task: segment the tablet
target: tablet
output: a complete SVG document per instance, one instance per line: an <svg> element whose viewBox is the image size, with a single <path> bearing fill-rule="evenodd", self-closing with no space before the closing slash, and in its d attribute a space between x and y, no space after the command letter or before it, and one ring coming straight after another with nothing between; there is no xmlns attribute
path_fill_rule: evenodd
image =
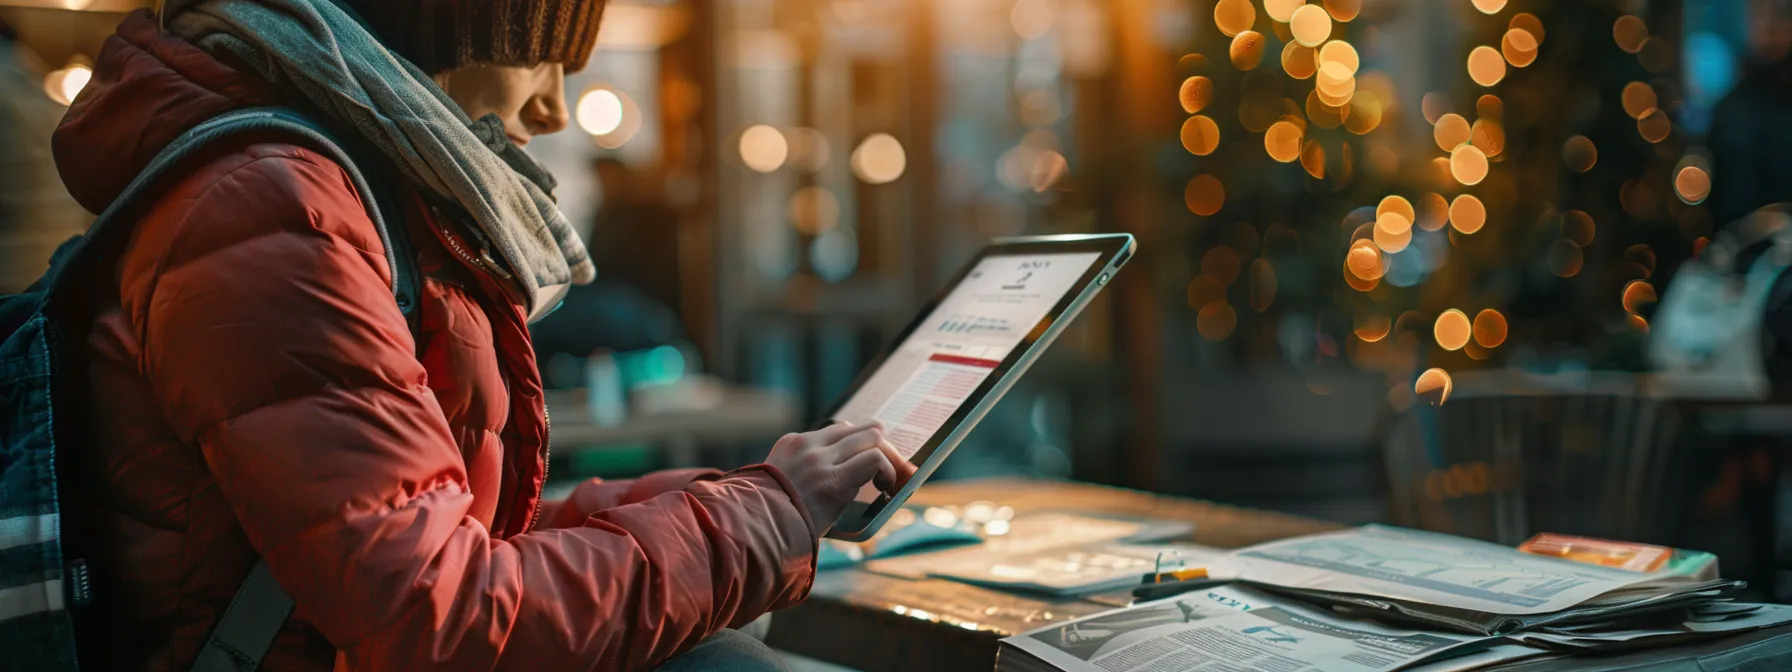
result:
<svg viewBox="0 0 1792 672"><path fill-rule="evenodd" d="M886 437L899 453L918 468L913 478L892 496L867 485L829 529L828 537L855 541L869 539L947 457L1022 374L1133 253L1136 244L1130 234L1031 237L998 239L985 248L904 328L892 345L860 376L824 418L856 424L883 421Z"/></svg>

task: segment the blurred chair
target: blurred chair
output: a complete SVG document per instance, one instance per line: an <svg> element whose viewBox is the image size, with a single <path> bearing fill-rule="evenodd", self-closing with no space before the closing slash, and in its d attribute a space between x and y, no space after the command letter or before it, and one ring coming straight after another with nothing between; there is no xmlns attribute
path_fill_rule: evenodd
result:
<svg viewBox="0 0 1792 672"><path fill-rule="evenodd" d="M1675 477L1676 446L1684 428L1680 411L1668 401L1627 392L1605 390L1591 393L1544 391L1459 394L1440 406L1417 405L1395 417L1385 435L1384 456L1390 487L1390 511L1397 524L1514 545L1541 531L1668 544L1688 497L1686 479Z"/></svg>

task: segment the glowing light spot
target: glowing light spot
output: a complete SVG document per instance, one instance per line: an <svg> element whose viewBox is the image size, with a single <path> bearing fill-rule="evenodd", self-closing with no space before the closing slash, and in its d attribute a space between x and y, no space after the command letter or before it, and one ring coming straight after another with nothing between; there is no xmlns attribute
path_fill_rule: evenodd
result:
<svg viewBox="0 0 1792 672"><path fill-rule="evenodd" d="M1683 202L1693 205L1701 203L1709 196L1711 187L1711 179L1709 173L1702 167L1695 165L1685 165L1677 172L1675 178L1675 191L1677 195Z"/></svg>
<svg viewBox="0 0 1792 672"><path fill-rule="evenodd" d="M1478 312L1473 321L1473 332L1475 343L1484 348L1496 348L1504 342L1508 333L1508 324L1506 318L1496 310L1486 309Z"/></svg>
<svg viewBox="0 0 1792 672"><path fill-rule="evenodd" d="M1369 314L1356 316L1354 333L1358 338L1366 342L1377 342L1385 338L1391 330L1392 324L1387 316L1380 314Z"/></svg>
<svg viewBox="0 0 1792 672"><path fill-rule="evenodd" d="M1050 189L1061 181L1069 173L1069 166L1066 158L1058 152L1053 150L1046 150L1038 153L1029 173L1029 185L1035 193L1042 193Z"/></svg>
<svg viewBox="0 0 1792 672"><path fill-rule="evenodd" d="M1598 152L1591 140L1581 135L1576 135L1567 140L1564 146L1562 155L1564 163L1568 168L1577 172L1584 173L1592 169L1597 162Z"/></svg>
<svg viewBox="0 0 1792 672"><path fill-rule="evenodd" d="M1226 198L1225 188L1219 179L1211 175L1201 174L1190 180L1185 189L1185 204L1192 213L1202 216L1210 216L1221 210Z"/></svg>
<svg viewBox="0 0 1792 672"><path fill-rule="evenodd" d="M1656 303L1658 299L1656 291L1652 285L1645 281L1637 280L1629 283L1624 287L1621 298L1621 305L1626 312L1633 314L1639 314L1647 307Z"/></svg>
<svg viewBox="0 0 1792 672"><path fill-rule="evenodd" d="M1539 46L1536 37L1526 30L1513 27L1502 37L1500 50L1501 54L1512 66L1522 68L1534 63L1538 55Z"/></svg>
<svg viewBox="0 0 1792 672"><path fill-rule="evenodd" d="M1505 7L1507 3L1506 0L1472 0L1474 7L1478 10L1485 14L1495 14Z"/></svg>
<svg viewBox="0 0 1792 672"><path fill-rule="evenodd" d="M1412 225L1411 221L1397 213L1388 213L1378 217L1374 228L1373 239L1375 243L1381 250L1390 254L1397 253L1407 248L1410 244L1412 236L1411 231Z"/></svg>
<svg viewBox="0 0 1792 672"><path fill-rule="evenodd" d="M1452 201L1449 209L1451 225L1459 232L1465 234L1474 234L1483 228L1487 217L1485 206L1481 200L1472 194L1463 194L1458 196Z"/></svg>
<svg viewBox="0 0 1792 672"><path fill-rule="evenodd" d="M1322 7L1315 5L1304 5L1294 11L1289 22L1294 40L1306 46L1315 47L1325 42L1332 33L1331 18Z"/></svg>
<svg viewBox="0 0 1792 672"><path fill-rule="evenodd" d="M1215 26L1226 36L1231 37L1250 29L1256 18L1254 5L1248 0L1221 0L1215 5L1214 14Z"/></svg>
<svg viewBox="0 0 1792 672"><path fill-rule="evenodd" d="M1637 127L1640 136L1650 143L1659 143L1667 138L1672 130L1672 123L1668 115L1659 109L1651 108L1644 113L1637 121Z"/></svg>
<svg viewBox="0 0 1792 672"><path fill-rule="evenodd" d="M1479 184L1487 175L1489 168L1487 157L1479 148L1472 145L1466 144L1457 147L1451 154L1450 159L1451 174L1459 182L1464 185L1471 185Z"/></svg>
<svg viewBox="0 0 1792 672"><path fill-rule="evenodd" d="M1547 262L1552 273L1564 278L1572 278L1580 272L1583 261L1583 254L1580 247L1573 242L1565 239L1559 239L1552 244L1547 253Z"/></svg>
<svg viewBox="0 0 1792 672"><path fill-rule="evenodd" d="M598 88L584 93L577 102L575 116L581 129L591 135L607 135L617 130L623 123L624 112L623 103L613 90Z"/></svg>
<svg viewBox="0 0 1792 672"><path fill-rule="evenodd" d="M1506 74L1506 63L1499 51L1487 46L1479 46L1471 51L1467 61L1467 68L1471 79L1481 86L1491 87L1499 83Z"/></svg>
<svg viewBox="0 0 1792 672"><path fill-rule="evenodd" d="M1438 124L1444 115L1450 113L1452 108L1447 95L1441 92L1432 92L1424 95L1421 102L1421 107L1424 118L1431 124ZM1453 147L1442 147L1447 151Z"/></svg>
<svg viewBox="0 0 1792 672"><path fill-rule="evenodd" d="M1462 311L1455 309L1449 309L1440 314L1434 325L1434 337L1439 346L1446 350L1453 351L1461 349L1470 340L1472 328L1470 320Z"/></svg>
<svg viewBox="0 0 1792 672"><path fill-rule="evenodd" d="M1195 278L1189 285L1187 289L1187 298L1189 307L1199 310L1212 303L1225 300L1226 286L1217 279L1209 275L1203 274Z"/></svg>
<svg viewBox="0 0 1792 672"><path fill-rule="evenodd" d="M1439 148L1447 152L1452 151L1463 144L1469 142L1472 133L1471 126L1466 119L1455 113L1441 115L1433 129L1434 141Z"/></svg>
<svg viewBox="0 0 1792 672"><path fill-rule="evenodd" d="M1647 334L1650 330L1647 320L1639 315L1632 314L1627 316L1626 321L1627 326L1642 333Z"/></svg>
<svg viewBox="0 0 1792 672"><path fill-rule="evenodd" d="M1561 224L1561 231L1562 238L1582 248L1590 246L1595 238L1596 234L1594 221L1588 213L1577 209L1572 209L1562 213Z"/></svg>
<svg viewBox="0 0 1792 672"><path fill-rule="evenodd" d="M1370 292L1374 290L1379 286L1380 282L1379 278L1375 279L1363 279L1356 276L1347 268L1343 274L1346 282L1350 287L1360 292Z"/></svg>
<svg viewBox="0 0 1792 672"><path fill-rule="evenodd" d="M1645 271L1643 277L1646 278L1653 274L1657 261L1654 251L1647 244L1636 244L1626 249L1623 256L1626 261L1637 264Z"/></svg>
<svg viewBox="0 0 1792 672"><path fill-rule="evenodd" d="M1264 54L1265 40L1261 34L1255 31L1247 30L1238 33L1232 40L1229 51L1229 57L1234 66L1240 70L1246 71L1255 69L1260 64Z"/></svg>
<svg viewBox="0 0 1792 672"><path fill-rule="evenodd" d="M1333 20L1340 22L1348 22L1357 17L1361 9L1361 0L1324 0L1324 7Z"/></svg>
<svg viewBox="0 0 1792 672"><path fill-rule="evenodd" d="M1203 274L1211 276L1227 286L1232 285L1237 279L1241 270L1241 262L1237 253L1229 247L1217 246L1208 250L1202 257L1201 266Z"/></svg>
<svg viewBox="0 0 1792 672"><path fill-rule="evenodd" d="M1184 148L1192 154L1203 156L1210 154L1216 149L1220 139L1220 134L1217 124L1209 117L1202 115L1197 115L1188 119L1181 128L1180 136Z"/></svg>
<svg viewBox="0 0 1792 672"><path fill-rule="evenodd" d="M1203 75L1186 78L1179 88L1178 97L1183 109L1190 114L1197 113L1211 103L1213 92L1213 82Z"/></svg>
<svg viewBox="0 0 1792 672"><path fill-rule="evenodd" d="M1368 240L1359 240L1353 243L1346 256L1346 264L1347 274L1363 280L1378 280L1384 275L1386 270L1384 260L1376 244Z"/></svg>
<svg viewBox="0 0 1792 672"><path fill-rule="evenodd" d="M891 135L884 133L876 133L865 138L850 156L851 170L862 180L871 184L883 184L895 181L902 176L906 168L906 154L900 142Z"/></svg>
<svg viewBox="0 0 1792 672"><path fill-rule="evenodd" d="M1649 33L1648 29L1641 18L1631 15L1625 15L1620 17L1613 23L1613 36L1617 45L1626 52L1634 54L1641 50L1643 41L1648 37Z"/></svg>
<svg viewBox="0 0 1792 672"><path fill-rule="evenodd" d="M1513 16L1508 25L1508 29L1519 29L1530 33L1536 40L1539 45L1545 40L1546 33L1542 22L1535 14L1525 13L1520 13Z"/></svg>
<svg viewBox="0 0 1792 672"><path fill-rule="evenodd" d="M1197 317L1197 327L1200 334L1205 338L1211 341L1221 341L1230 336L1236 328L1237 316L1233 308L1227 303L1222 301L1210 304L1200 310Z"/></svg>
<svg viewBox="0 0 1792 672"><path fill-rule="evenodd" d="M1286 43L1281 54L1281 61L1284 71L1291 77L1301 80L1311 78L1317 71L1317 63L1315 59L1315 50L1291 41Z"/></svg>
<svg viewBox="0 0 1792 672"><path fill-rule="evenodd" d="M1410 224L1416 220L1416 211L1411 202L1399 195L1390 195L1385 197L1379 202L1375 211L1377 222L1384 216L1391 213L1398 215Z"/></svg>
<svg viewBox="0 0 1792 672"><path fill-rule="evenodd" d="M1470 141L1473 146L1481 150L1486 155L1490 157L1497 156L1503 151L1506 140L1502 125L1499 122L1487 119L1479 119L1471 126Z"/></svg>
<svg viewBox="0 0 1792 672"><path fill-rule="evenodd" d="M1265 312L1273 303L1277 290L1277 277L1273 267L1268 260L1260 258L1252 262L1250 272L1249 301L1252 309L1259 313Z"/></svg>
<svg viewBox="0 0 1792 672"><path fill-rule="evenodd" d="M1416 397L1423 400L1431 406L1440 406L1445 403L1452 390L1453 384L1450 375L1441 368L1432 368L1423 372L1417 379L1414 386L1414 393Z"/></svg>
<svg viewBox="0 0 1792 672"><path fill-rule="evenodd" d="M1459 186L1452 175L1450 157L1445 156L1432 159L1430 163L1430 176L1436 188L1440 190L1454 190Z"/></svg>
<svg viewBox="0 0 1792 672"><path fill-rule="evenodd" d="M1316 139L1307 139L1301 151L1300 163L1309 175L1316 179L1325 179L1325 162L1326 154L1323 146Z"/></svg>
<svg viewBox="0 0 1792 672"><path fill-rule="evenodd" d="M801 233L813 236L832 230L839 224L840 206L837 198L827 189L817 186L809 186L797 190L792 196L788 205L793 226Z"/></svg>
<svg viewBox="0 0 1792 672"><path fill-rule="evenodd" d="M1349 115L1344 119L1346 128L1353 134L1364 135L1376 129L1380 124L1383 118L1383 111L1381 103L1375 96L1360 95L1353 97L1349 107Z"/></svg>
<svg viewBox="0 0 1792 672"><path fill-rule="evenodd" d="M1476 106L1477 116L1482 120L1498 121L1503 120L1503 103L1500 98L1492 94L1485 94L1478 99Z"/></svg>
<svg viewBox="0 0 1792 672"><path fill-rule="evenodd" d="M1209 64L1205 56L1198 54L1186 54L1178 59L1178 68L1180 72L1189 73L1196 73L1205 71Z"/></svg>
<svg viewBox="0 0 1792 672"><path fill-rule="evenodd" d="M1010 15L1011 26L1020 37L1026 40L1032 40L1044 36L1055 25L1058 15L1056 3L1051 0L1016 0L1011 8Z"/></svg>
<svg viewBox="0 0 1792 672"><path fill-rule="evenodd" d="M789 148L786 138L774 127L762 124L750 127L742 133L739 143L739 149L742 160L750 169L763 173L773 172L783 165L788 156Z"/></svg>
<svg viewBox="0 0 1792 672"><path fill-rule="evenodd" d="M1264 9L1267 15L1275 21L1286 23L1290 21L1294 11L1304 4L1306 0L1263 0Z"/></svg>
<svg viewBox="0 0 1792 672"><path fill-rule="evenodd" d="M1332 129L1342 125L1344 118L1344 113L1341 108L1329 105L1322 100L1316 89L1308 93L1305 105L1305 110L1308 118L1313 124L1325 129Z"/></svg>
<svg viewBox="0 0 1792 672"><path fill-rule="evenodd" d="M1264 138L1266 152L1273 159L1282 163L1292 162L1299 158L1302 133L1298 127L1287 121L1279 121L1269 127Z"/></svg>
<svg viewBox="0 0 1792 672"><path fill-rule="evenodd" d="M1333 40L1324 44L1317 52L1318 63L1322 69L1325 64L1335 63L1345 69L1349 75L1355 75L1360 69L1360 57L1356 49L1350 43L1340 40Z"/></svg>
<svg viewBox="0 0 1792 672"><path fill-rule="evenodd" d="M1435 193L1428 193L1421 197L1418 205L1418 216L1414 224L1425 231L1436 231L1441 230L1448 224L1450 217L1450 204L1442 195Z"/></svg>
<svg viewBox="0 0 1792 672"><path fill-rule="evenodd" d="M1623 108L1628 115L1634 119L1639 119L1650 110L1656 108L1658 102L1656 93L1648 84L1638 81L1633 81L1625 86L1621 94L1621 100Z"/></svg>

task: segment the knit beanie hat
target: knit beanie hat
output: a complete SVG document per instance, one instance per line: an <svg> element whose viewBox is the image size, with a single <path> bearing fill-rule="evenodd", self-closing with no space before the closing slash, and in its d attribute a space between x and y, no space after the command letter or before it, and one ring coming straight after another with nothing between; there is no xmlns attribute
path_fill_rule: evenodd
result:
<svg viewBox="0 0 1792 672"><path fill-rule="evenodd" d="M570 72L583 68L594 46L605 0L343 0L366 20L381 42L431 75L470 65L532 66L550 62L562 63Z"/></svg>

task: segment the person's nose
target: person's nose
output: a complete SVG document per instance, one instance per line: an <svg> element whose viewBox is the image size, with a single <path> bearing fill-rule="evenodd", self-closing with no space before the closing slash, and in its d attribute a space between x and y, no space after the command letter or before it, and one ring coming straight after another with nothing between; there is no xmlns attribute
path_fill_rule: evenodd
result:
<svg viewBox="0 0 1792 672"><path fill-rule="evenodd" d="M564 130L569 124L570 120L566 102L564 77L557 66L543 89L530 99L524 110L523 121L527 124L532 135L541 135L554 133Z"/></svg>

